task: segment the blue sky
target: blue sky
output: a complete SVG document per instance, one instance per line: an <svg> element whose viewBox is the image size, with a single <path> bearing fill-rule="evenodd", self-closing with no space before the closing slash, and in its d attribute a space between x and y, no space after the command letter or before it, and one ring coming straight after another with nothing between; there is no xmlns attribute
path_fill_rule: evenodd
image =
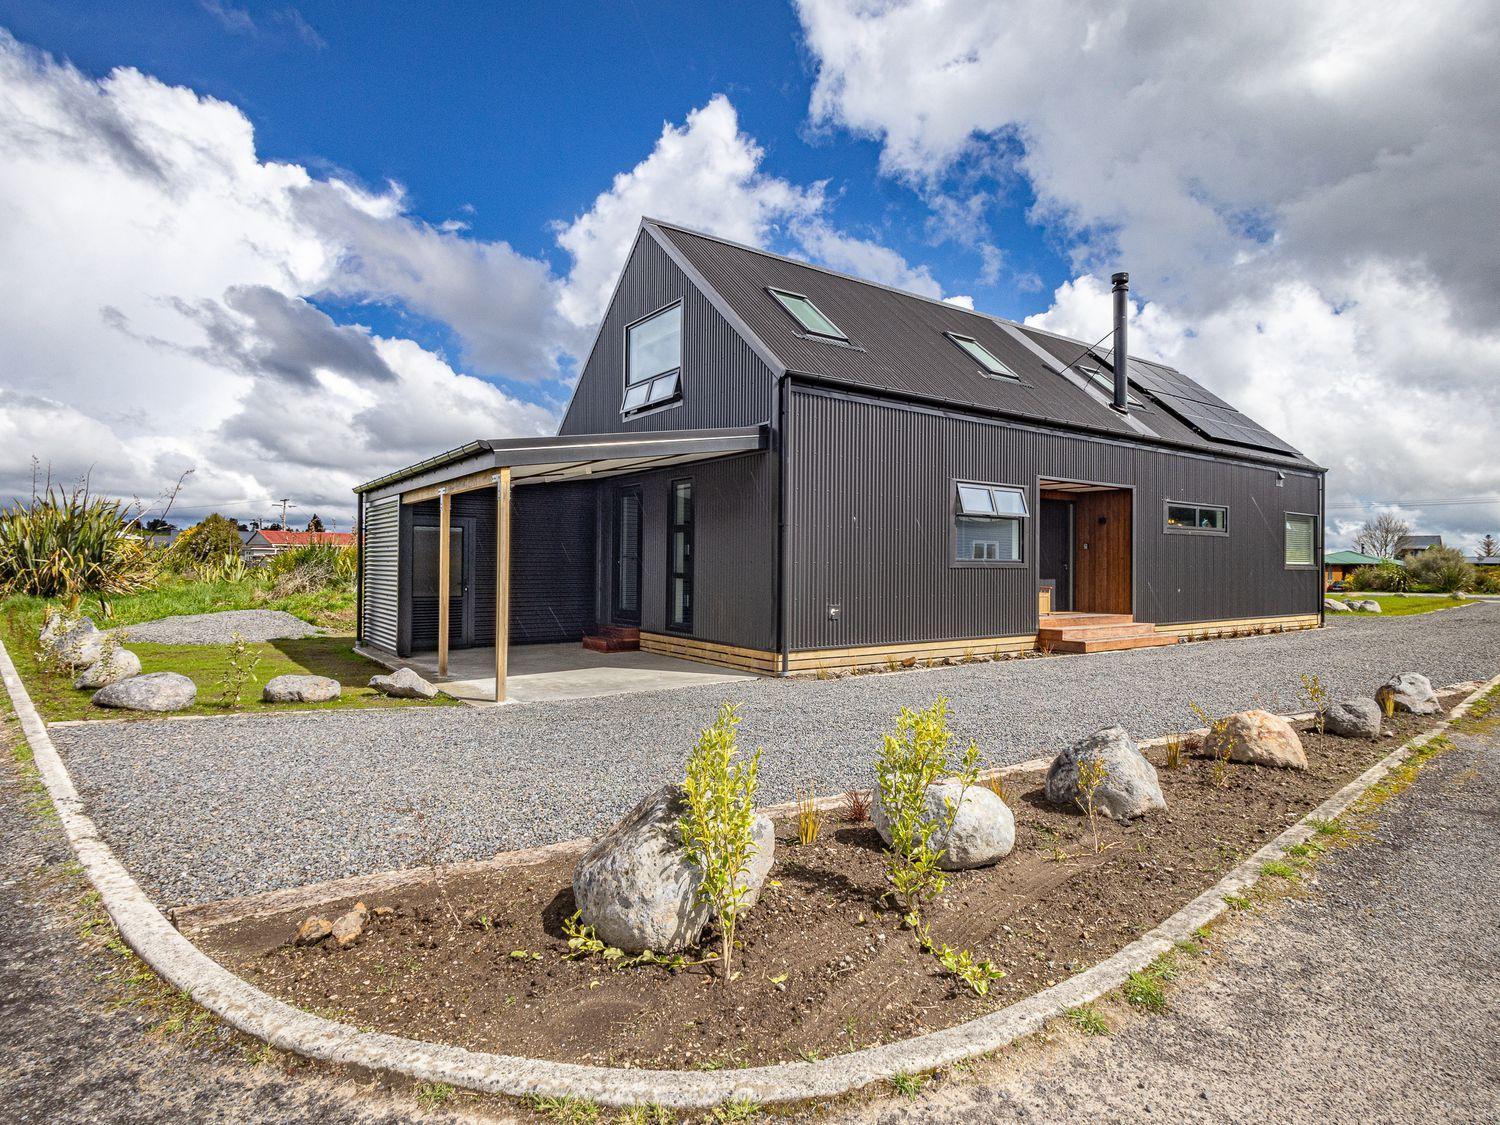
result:
<svg viewBox="0 0 1500 1125"><path fill-rule="evenodd" d="M799 0L741 5L410 5L216 0L95 4L0 0L0 246L0 336L12 361L0 391L0 492L25 491L33 455L63 480L89 473L100 488L147 499L192 467L186 508L257 514L266 497L296 492L311 506L348 513L351 483L473 437L551 430L642 211L1092 340L1108 329L1110 270L1131 271L1135 349L1176 364L1330 468L1330 542L1342 544L1366 513L1385 508L1465 543L1500 527L1500 504L1410 503L1500 495L1500 292L1486 239L1500 166L1500 9L1453 0L1425 4L1276 0L1248 9L1164 0Z"/></svg>

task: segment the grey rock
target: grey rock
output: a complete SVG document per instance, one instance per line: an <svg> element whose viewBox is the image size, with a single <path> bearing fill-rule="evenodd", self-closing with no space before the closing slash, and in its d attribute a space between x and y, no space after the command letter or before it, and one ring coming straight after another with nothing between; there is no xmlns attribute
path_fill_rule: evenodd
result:
<svg viewBox="0 0 1500 1125"><path fill-rule="evenodd" d="M1388 691L1394 695L1395 709L1416 714L1434 714L1440 711L1441 707L1430 682L1426 676L1412 672L1405 672L1392 677L1380 688L1381 693Z"/></svg>
<svg viewBox="0 0 1500 1125"><path fill-rule="evenodd" d="M389 696L397 698L409 698L432 699L438 695L438 689L409 668L402 668L392 673L373 676L369 682L369 686Z"/></svg>
<svg viewBox="0 0 1500 1125"><path fill-rule="evenodd" d="M84 617L71 626L60 626L47 646L55 657L71 667L82 668L97 663L101 657L106 637L104 633L100 632L90 618Z"/></svg>
<svg viewBox="0 0 1500 1125"><path fill-rule="evenodd" d="M710 907L696 894L702 880L698 869L689 861L679 833L678 822L687 809L683 786L669 783L643 799L625 817L596 840L576 866L573 879L574 896L584 924L594 927L598 937L610 945L632 953L648 949L665 954L696 945L711 917ZM753 827L756 852L740 883L747 888L742 909L752 908L774 859L775 837L770 819L757 814Z"/></svg>
<svg viewBox="0 0 1500 1125"><path fill-rule="evenodd" d="M962 870L992 865L1008 854L1014 846L1015 822L1013 813L997 794L984 786L972 785L965 789L957 779L948 779L929 786L925 795L926 812L924 820L940 824L947 819L947 808L950 801L958 810L948 831L939 829L932 837L932 846L944 850L939 865L943 870ZM889 818L877 790L872 799L871 820L884 842L890 843Z"/></svg>
<svg viewBox="0 0 1500 1125"><path fill-rule="evenodd" d="M1351 606L1343 601L1329 597L1324 599L1323 605L1325 610L1339 612L1350 612Z"/></svg>
<svg viewBox="0 0 1500 1125"><path fill-rule="evenodd" d="M273 678L263 687L262 698L267 703L311 703L326 702L338 699L341 694L341 686L338 680L323 676L303 674L285 674Z"/></svg>
<svg viewBox="0 0 1500 1125"><path fill-rule="evenodd" d="M1352 698L1337 701L1328 708L1324 717L1324 728L1327 733L1342 737L1357 738L1378 738L1382 728L1382 712L1376 700L1367 698Z"/></svg>
<svg viewBox="0 0 1500 1125"><path fill-rule="evenodd" d="M1102 760L1107 770L1107 775L1094 795L1098 807L1115 820L1126 821L1167 807L1154 767L1141 753L1136 743L1122 727L1114 726L1094 733L1059 754L1049 768L1045 782L1045 794L1049 802L1062 807L1079 808L1078 769L1083 761Z"/></svg>
<svg viewBox="0 0 1500 1125"><path fill-rule="evenodd" d="M1361 611L1374 614L1381 614L1383 611L1381 605L1376 601L1368 599L1359 602L1358 607Z"/></svg>
<svg viewBox="0 0 1500 1125"><path fill-rule="evenodd" d="M174 672L156 672L136 676L102 688L93 695L92 702L95 706L138 711L163 712L177 711L192 706L196 699L197 689L192 680L185 676Z"/></svg>
<svg viewBox="0 0 1500 1125"><path fill-rule="evenodd" d="M1233 761L1256 765L1305 770L1308 764L1300 738L1289 722L1280 716L1257 709L1230 714L1224 721L1221 729L1206 736L1199 752L1209 757L1225 757Z"/></svg>
<svg viewBox="0 0 1500 1125"><path fill-rule="evenodd" d="M105 687L140 674L142 666L138 656L127 650L117 648L102 655L100 659L86 668L73 682L74 688L93 690Z"/></svg>

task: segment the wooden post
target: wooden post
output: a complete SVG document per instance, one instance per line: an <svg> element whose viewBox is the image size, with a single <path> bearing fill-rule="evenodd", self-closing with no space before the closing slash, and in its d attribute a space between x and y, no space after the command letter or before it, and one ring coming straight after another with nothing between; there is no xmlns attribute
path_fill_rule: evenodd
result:
<svg viewBox="0 0 1500 1125"><path fill-rule="evenodd" d="M508 663L509 593L511 512L511 470L509 466L500 467L496 488L497 521L496 562L495 687L495 702L505 701Z"/></svg>
<svg viewBox="0 0 1500 1125"><path fill-rule="evenodd" d="M451 496L445 491L440 494L440 516L438 550L439 555L438 592L438 661L437 672L439 676L446 676L448 671L450 612L451 552Z"/></svg>

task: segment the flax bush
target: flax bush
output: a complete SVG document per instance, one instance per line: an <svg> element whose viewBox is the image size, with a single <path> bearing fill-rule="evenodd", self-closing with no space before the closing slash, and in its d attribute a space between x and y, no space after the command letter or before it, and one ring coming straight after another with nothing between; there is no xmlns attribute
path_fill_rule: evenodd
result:
<svg viewBox="0 0 1500 1125"><path fill-rule="evenodd" d="M721 981L727 984L733 980L732 955L736 923L750 889L745 877L757 849L754 840L754 800L758 783L759 747L746 759L738 760L737 738L738 716L736 705L724 703L714 724L704 730L687 762L685 782L687 813L679 819L679 831L689 859L699 870L701 878L698 894L710 907L719 926L722 951Z"/></svg>
<svg viewBox="0 0 1500 1125"><path fill-rule="evenodd" d="M0 510L0 595L20 594L76 601L86 596L98 597L101 610L107 613L106 596L134 592L149 586L156 576L153 561L145 542L132 532L132 521L121 502L91 496L85 487L68 492L49 488L46 494Z"/></svg>

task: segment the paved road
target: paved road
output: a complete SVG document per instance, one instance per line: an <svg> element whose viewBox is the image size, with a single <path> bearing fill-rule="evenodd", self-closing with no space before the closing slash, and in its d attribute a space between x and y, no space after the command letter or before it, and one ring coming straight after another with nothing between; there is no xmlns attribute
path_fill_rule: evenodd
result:
<svg viewBox="0 0 1500 1125"><path fill-rule="evenodd" d="M121 962L112 954L93 949L78 937L79 899L85 884L62 870L73 857L55 821L43 821L32 812L8 753L0 767L0 1021L0 1121L36 1123L153 1123L165 1121L317 1122L321 1125L377 1125L409 1121L419 1116L410 1099L364 1093L351 1084L317 1076L289 1076L275 1064L249 1065L237 1043L216 1050L179 1047L149 1031L151 1022L133 1008L109 1009L122 992L99 978L117 970Z"/></svg>
<svg viewBox="0 0 1500 1125"><path fill-rule="evenodd" d="M1495 953L1500 904L1500 732L1480 737L1454 737L1459 748L1430 764L1417 783L1382 812L1376 841L1337 853L1320 864L1316 895L1244 924L1226 944L1215 968L1173 993L1169 1015L1133 1018L1109 1037L1084 1040L1075 1034L979 1072L974 1082L935 1088L909 1103L882 1102L860 1108L845 1121L974 1125L998 1121L1421 1123L1500 1121L1500 972Z"/></svg>
<svg viewBox="0 0 1500 1125"><path fill-rule="evenodd" d="M728 692L719 685L495 709L441 708L94 724L54 728L53 737L106 836L145 886L167 905L207 901L421 862L424 852L457 861L599 832L660 784L680 777L683 759ZM1410 617L1341 619L1325 630L1115 653L970 665L832 680L759 680L729 685L743 705L742 744L763 747L760 799L767 803L787 800L811 779L824 794L872 784L871 758L898 708L949 696L959 737L976 739L987 762L996 765L1052 753L1102 727L1120 723L1141 739L1194 725L1191 702L1221 714L1253 706L1298 711L1301 673L1318 673L1335 692L1370 694L1395 671L1420 671L1440 685L1491 676L1500 647L1500 605L1485 604ZM426 839L416 830L416 811L425 812Z"/></svg>

